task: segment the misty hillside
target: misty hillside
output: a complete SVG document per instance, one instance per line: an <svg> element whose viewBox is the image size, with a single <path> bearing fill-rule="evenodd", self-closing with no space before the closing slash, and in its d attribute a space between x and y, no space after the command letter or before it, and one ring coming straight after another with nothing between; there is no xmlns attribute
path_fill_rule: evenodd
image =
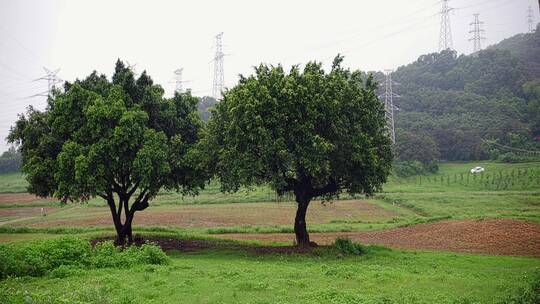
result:
<svg viewBox="0 0 540 304"><path fill-rule="evenodd" d="M393 80L399 83L394 90L400 97L394 102L397 108L396 121L398 150L414 149L418 142L433 142L434 149L430 153L443 160L463 160L486 159L508 151L485 144L484 140L496 141L500 145L523 149L540 150L540 144L537 139L540 134L540 68L540 30L533 33L517 35L479 52L465 56L449 50L420 56L415 62L399 68L392 74ZM376 79L384 79L383 73L377 73ZM419 153L407 153L413 155Z"/></svg>

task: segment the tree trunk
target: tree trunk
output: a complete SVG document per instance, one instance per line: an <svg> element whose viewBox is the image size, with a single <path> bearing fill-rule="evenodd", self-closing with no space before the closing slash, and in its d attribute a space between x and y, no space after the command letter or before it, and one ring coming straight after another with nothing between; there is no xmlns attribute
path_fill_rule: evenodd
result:
<svg viewBox="0 0 540 304"><path fill-rule="evenodd" d="M116 240L117 245L124 245L125 243L125 234L123 234L123 226L121 222L121 215L117 212L116 207L114 200L114 199L111 198L107 200L110 208L113 221L117 235Z"/></svg>
<svg viewBox="0 0 540 304"><path fill-rule="evenodd" d="M307 209L309 205L311 199L303 193L296 193L296 201L298 205L296 214L295 219L294 229L296 236L296 241L298 246L311 246L310 242L309 235L307 230L305 216L306 218Z"/></svg>
<svg viewBox="0 0 540 304"><path fill-rule="evenodd" d="M132 229L132 222L135 212L135 211L131 212L127 212L126 214L127 216L126 220L124 224L124 229L125 237L127 237L128 243L130 246L133 242Z"/></svg>

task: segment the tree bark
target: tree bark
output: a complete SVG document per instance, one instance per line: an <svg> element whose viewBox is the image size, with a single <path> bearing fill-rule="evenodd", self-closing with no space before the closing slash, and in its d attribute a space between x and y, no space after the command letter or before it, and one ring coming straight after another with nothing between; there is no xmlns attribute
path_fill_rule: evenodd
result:
<svg viewBox="0 0 540 304"><path fill-rule="evenodd" d="M295 191L295 195L297 204L298 204L295 219L294 229L296 237L296 242L298 246L309 246L311 245L305 218L306 218L307 209L311 200L311 196L307 195L306 191L299 190Z"/></svg>

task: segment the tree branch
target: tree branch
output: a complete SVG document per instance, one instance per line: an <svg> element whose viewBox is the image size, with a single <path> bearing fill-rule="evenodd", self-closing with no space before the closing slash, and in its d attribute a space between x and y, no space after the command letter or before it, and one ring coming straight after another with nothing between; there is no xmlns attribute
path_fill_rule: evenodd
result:
<svg viewBox="0 0 540 304"><path fill-rule="evenodd" d="M334 193L338 191L339 189L339 187L336 181L332 178L329 183L325 186L321 188L313 188L311 191L313 197L316 197L324 195L330 193Z"/></svg>

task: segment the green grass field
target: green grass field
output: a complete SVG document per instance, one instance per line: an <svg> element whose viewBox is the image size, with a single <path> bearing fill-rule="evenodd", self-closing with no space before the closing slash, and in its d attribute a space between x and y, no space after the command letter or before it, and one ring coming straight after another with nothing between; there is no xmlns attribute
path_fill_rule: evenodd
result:
<svg viewBox="0 0 540 304"><path fill-rule="evenodd" d="M534 268L540 266L538 260L527 258L493 257L439 253L415 253L373 248L367 254L359 257L338 257L322 253L321 256L308 256L258 255L232 251L208 251L191 254L172 253L172 264L164 266L141 266L128 269L102 269L83 271L75 271L63 278L48 276L37 278L8 279L0 282L0 297L11 303L442 303L510 303L510 297L519 297L528 287L535 273Z"/></svg>
<svg viewBox="0 0 540 304"><path fill-rule="evenodd" d="M0 281L0 303L532 303L528 294L540 292L540 262L539 258L422 251L407 251L370 246L366 254L359 256L344 256L323 248L313 254L256 254L243 250L202 249L191 252L169 252L172 264L160 266L151 265L109 269L75 269L63 277L51 274L40 277L26 277L10 278ZM359 231L378 230L430 221L475 218L510 218L540 223L540 163L506 164L491 162L472 163L442 163L438 174L401 178L392 177L381 192L365 202L370 209L356 212L343 204L310 207L308 230L312 232ZM135 223L135 233L148 236L207 239L218 233L252 233L291 232L294 206L289 197L277 198L268 187L258 187L233 194L221 194L217 183L213 182L196 197L183 197L178 193L162 192L144 213L148 218ZM3 202L0 206L0 242L23 244L36 239L44 240L69 235L91 238L114 235L108 209L101 200L93 199L88 204L62 206L57 202L32 201L26 202ZM21 174L0 175L0 193L24 192L25 182ZM169 214L193 216L179 225L150 219ZM487 169L483 175L468 175L468 169L481 165ZM255 213L261 220L241 224L243 211L251 218ZM43 207L51 211L45 216L40 216L38 210ZM192 219L208 215L198 222ZM352 199L345 194L339 199Z"/></svg>

